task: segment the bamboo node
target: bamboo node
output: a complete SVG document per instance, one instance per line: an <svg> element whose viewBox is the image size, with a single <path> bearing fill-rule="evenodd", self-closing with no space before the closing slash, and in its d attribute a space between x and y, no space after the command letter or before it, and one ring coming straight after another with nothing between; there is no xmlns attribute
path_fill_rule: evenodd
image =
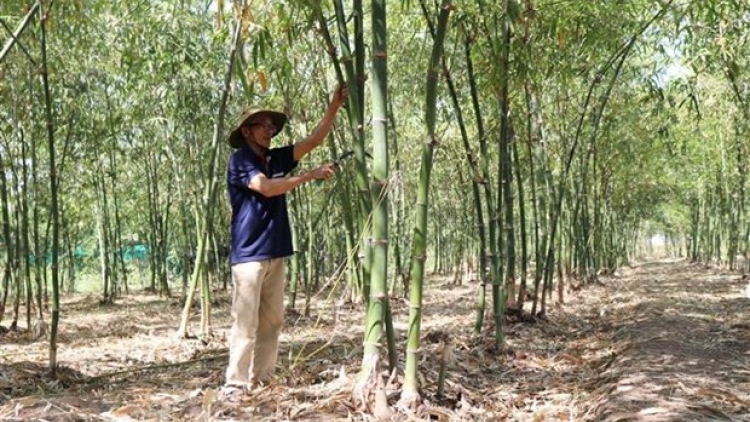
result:
<svg viewBox="0 0 750 422"><path fill-rule="evenodd" d="M388 297L386 293L387 292L381 292L377 293L371 293L370 295L370 299L373 300L380 300L385 299Z"/></svg>
<svg viewBox="0 0 750 422"><path fill-rule="evenodd" d="M437 137L438 136L432 135L431 135L427 142L427 145L431 147L438 147L440 146L440 142Z"/></svg>
<svg viewBox="0 0 750 422"><path fill-rule="evenodd" d="M377 239L370 237L368 239L368 244L372 246L377 245L386 245L388 244L388 240L386 239Z"/></svg>

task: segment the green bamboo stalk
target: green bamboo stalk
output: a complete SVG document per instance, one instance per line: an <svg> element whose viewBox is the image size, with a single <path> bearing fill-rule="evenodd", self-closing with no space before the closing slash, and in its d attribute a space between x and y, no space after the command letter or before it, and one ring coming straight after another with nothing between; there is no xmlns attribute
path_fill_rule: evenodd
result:
<svg viewBox="0 0 750 422"><path fill-rule="evenodd" d="M351 195L350 178L345 178L340 184L341 188L337 192L337 198L342 214L345 231L345 245L344 258L346 262L346 283L352 294L351 298L354 299L354 294L357 294L356 298L361 298L361 282L357 268L356 258L355 254L357 249L356 245L357 241L356 236L357 230L355 221L357 217L350 201ZM330 159L333 163L341 157L336 146L334 132L332 131L329 135L327 141L329 148Z"/></svg>
<svg viewBox="0 0 750 422"><path fill-rule="evenodd" d="M354 22L354 50L352 51L349 41L349 36L347 26L347 18L342 0L335 0L334 5L339 33L339 44L342 54L342 59L346 73L346 80L349 86L350 123L355 132L355 142L354 146L357 174L357 185L361 192L369 192L366 169L364 139L364 92L365 88L364 84L366 79L365 72L365 53L362 0L353 0L352 5L352 15ZM368 214L373 204L364 204ZM369 202L369 193L361 196Z"/></svg>
<svg viewBox="0 0 750 422"><path fill-rule="evenodd" d="M159 234L159 260L160 264L159 283L160 281L159 295L170 296L170 290L168 282L168 273L167 262L168 254L170 222L173 220L170 215L171 207L174 196L173 192L166 191L166 202L163 213L160 213ZM213 226L212 222L205 228L208 239L212 239ZM214 185L214 193L218 190ZM214 179L213 183L216 185L217 181ZM209 213L213 212L209 209ZM167 189L170 189L168 184Z"/></svg>
<svg viewBox="0 0 750 422"><path fill-rule="evenodd" d="M591 261L590 266L596 270L596 275L598 278L598 271L602 268L602 264L607 258L609 251L602 240L603 236L602 229L602 212L604 205L603 200L600 194L602 183L594 183L592 187L593 211L592 210L593 217L591 237L590 241ZM599 180L602 176L599 171L600 166L596 165L599 161L598 149L593 150L592 162L594 163L593 174L593 180Z"/></svg>
<svg viewBox="0 0 750 422"><path fill-rule="evenodd" d="M354 23L354 70L349 72L357 79L349 79L350 85L356 86L356 96L359 100L355 112L357 116L356 121L360 123L355 127L357 134L354 145L355 155L356 181L360 192L358 205L359 205L363 228L368 227L367 220L375 204L370 203L370 197L365 191L369 192L365 148L365 82L367 78L365 64L366 45L364 39L364 12L362 0L352 0L352 15ZM366 243L362 241L363 254L364 258L362 264L363 297L367 302L370 296L369 287L365 285L370 279L370 272L372 257L372 252ZM393 333L390 324L386 324L389 353L395 349L395 341L392 337ZM396 358L392 353L388 355L392 361ZM338 16L339 22L343 22L343 16ZM386 311L390 309L388 304ZM339 4L340 0L335 0Z"/></svg>
<svg viewBox="0 0 750 422"><path fill-rule="evenodd" d="M514 218L511 147L513 140L509 117L509 73L511 30L511 25L509 13L509 0L503 0L502 40L500 54L500 68L499 72L500 82L500 112L501 116L500 141L500 152L499 156L501 173L501 181L498 191L502 193L505 221L504 225L505 235L505 280L501 289L500 302L495 304L495 346L502 347L505 343L503 328L504 312L509 300L515 299L515 285L516 267ZM501 209L500 203L497 209Z"/></svg>
<svg viewBox="0 0 750 422"><path fill-rule="evenodd" d="M372 261L365 333L363 359L357 389L364 389L364 384L371 380L377 364L384 322L388 305L387 289L388 231L388 199L387 195L389 171L388 163L387 110L387 45L386 0L372 0L372 71L373 149L371 201L373 205L373 213L370 246Z"/></svg>
<svg viewBox="0 0 750 422"><path fill-rule="evenodd" d="M404 253L406 236L403 235L404 225L404 193L403 184L397 181L391 186L391 203L394 208L395 220L392 226L394 230L394 234L392 237L392 255L394 263L394 276L389 290L390 294L396 295L399 281L402 283L401 289L402 295L405 299L408 289L408 277L406 274ZM399 152L399 132L394 129L398 127L398 121L396 115L393 111L394 107L392 97L389 97L388 118L390 126L393 130L389 136L389 145L393 158L395 173L393 177L395 181L401 176L402 172L401 160Z"/></svg>
<svg viewBox="0 0 750 422"><path fill-rule="evenodd" d="M534 218L535 258L535 270L533 284L534 293L531 313L535 316L539 298L539 287L543 278L544 266L543 252L547 249L548 233L546 229L548 212L547 199L551 194L549 168L542 136L542 124L541 115L535 95L529 83L525 81L524 85L527 107L528 133L529 139L528 144L529 166L531 174L531 192ZM538 163L539 170L535 164Z"/></svg>
<svg viewBox="0 0 750 422"><path fill-rule="evenodd" d="M341 49L349 88L349 114L350 126L354 132L354 139L353 146L355 166L355 181L359 193L357 202L362 226L366 231L369 226L368 220L374 205L371 195L367 171L364 127L365 123L364 112L365 70L364 57L365 47L364 40L362 0L354 0L352 4L352 15L354 19L355 41L353 53L349 44L349 38L343 4L342 0L335 0L334 5L339 33L339 45ZM360 239L360 250L363 257L361 264L362 293L365 301L369 301L372 263L372 250L365 240L368 235L365 231ZM387 116L387 106L383 106Z"/></svg>
<svg viewBox="0 0 750 422"><path fill-rule="evenodd" d="M413 236L412 251L409 324L404 381L401 400L411 407L420 401L418 373L419 348L421 341L421 328L423 293L424 270L426 255L426 244L428 223L427 215L431 174L434 150L438 142L436 133L437 91L440 74L444 42L448 27L448 20L453 7L451 0L442 0L437 21L432 51L427 71L425 106L425 128L427 141L423 144L417 196ZM420 0L423 11L427 11L424 0ZM432 18L425 13L425 19L429 22Z"/></svg>
<svg viewBox="0 0 750 422"><path fill-rule="evenodd" d="M462 144L466 155L472 187L472 195L474 206L474 211L476 220L477 236L479 247L479 265L478 272L480 284L480 294L486 293L488 263L486 250L487 246L487 240L485 222L481 195L482 173L479 167L478 160L471 148L462 109L460 104L458 92L455 87L451 73L444 56L440 58L443 72L456 115L456 119L461 135ZM478 303L481 308L478 311L478 319L477 323L481 325L483 319L485 303L485 298L481 297ZM431 31L434 39L434 31L430 22Z"/></svg>
<svg viewBox="0 0 750 422"><path fill-rule="evenodd" d="M699 232L699 214L698 201L697 197L693 197L690 202L691 228L689 254L691 262L697 262L699 258L698 256Z"/></svg>
<svg viewBox="0 0 750 422"><path fill-rule="evenodd" d="M59 294L59 275L58 262L59 240L58 193L56 157L54 139L54 125L51 105L52 101L49 87L46 48L46 25L49 8L42 16L40 28L41 32L41 59L42 67L41 76L44 88L45 98L45 116L47 132L49 163L49 173L51 192L50 217L52 221L52 237L51 252L52 256L51 273L53 304L52 302L51 328L49 358L49 365L51 372L55 373L57 366L57 337L60 311ZM41 8L42 3L39 2Z"/></svg>
<svg viewBox="0 0 750 422"><path fill-rule="evenodd" d="M306 229L307 235L305 236L306 242L306 271L307 277L304 278L305 302L304 313L305 317L310 315L311 297L313 280L315 272L315 263L314 246L313 241L316 237L315 232L314 223L312 218L306 218ZM308 199L305 203L307 214L311 215L311 201Z"/></svg>
<svg viewBox="0 0 750 422"><path fill-rule="evenodd" d="M504 287L502 254L504 245L501 230L503 203L502 181L503 177L501 168L501 174L497 182L497 195L496 202L488 201L488 206L494 207L489 220L496 225L490 231L494 230L495 234L490 233L490 241L495 243L495 250L493 255L494 274L492 274L492 284L493 318L495 322L495 344L499 346L504 343L502 322L506 300L505 296L507 292ZM478 5L482 17L483 33L487 38L487 43L491 51L491 57L501 61L504 54L504 42L498 42L503 40L505 36L505 25L509 15L504 12L502 25L498 23L498 12L489 13L483 0L479 0ZM500 139L498 140L502 154L507 133L501 130ZM483 156L488 160L487 150L483 149ZM502 39L498 32L498 28L503 28ZM480 135L480 144L485 141L484 136ZM507 6L504 2L503 10L507 10ZM505 66L501 66L501 72L504 71ZM475 108L479 108L478 99ZM489 185L489 178L486 184ZM506 118L501 115L501 119Z"/></svg>
<svg viewBox="0 0 750 422"><path fill-rule="evenodd" d="M205 262L208 226L212 217L212 210L216 201L216 184L214 180L220 142L223 132L224 118L234 66L239 46L241 42L242 22L237 20L234 25L232 38L229 50L228 64L224 79L222 93L215 122L209 162L208 177L203 199L201 203L205 212L204 217L198 226L198 238L196 256L193 273L191 277L191 285L183 309L177 335L184 338L189 337L188 328L189 316L194 294L198 284Z"/></svg>
<svg viewBox="0 0 750 422"><path fill-rule="evenodd" d="M102 180L102 176L97 174L94 175L97 191L96 209L97 225L97 234L100 258L100 269L102 288L102 303L113 303L114 296L111 292L113 289L110 282L111 278L109 260L110 248L106 230L107 223L108 225L106 210L107 203L106 198L106 189Z"/></svg>
<svg viewBox="0 0 750 422"><path fill-rule="evenodd" d="M63 142L59 163L56 170L58 174L62 174L65 167L66 159L69 155L73 136L73 124L75 120L75 113L71 113L68 118L67 123L67 130ZM60 236L65 236L69 238L67 219L65 217L65 209L63 204L58 204L59 208L58 214L59 228ZM52 219L48 218L46 223L44 244L50 249L50 232L52 228ZM58 262L59 271L60 271L58 290L64 290L64 276L66 272ZM48 291L49 279L45 270L44 275L45 298L43 302L49 303ZM67 269L70 281L72 282L74 273L70 270L73 268L69 265ZM73 253L68 253L68 263L72 264ZM58 177L55 187L59 192L60 182L60 178ZM65 247L60 243L59 248L65 251ZM65 242L60 238L61 243Z"/></svg>
<svg viewBox="0 0 750 422"><path fill-rule="evenodd" d="M65 240L64 240L68 258L67 262L68 282L67 286L64 288L62 281L59 287L61 291L66 291L69 293L74 293L76 286L75 279L76 281L76 272L75 249L72 239L72 235L71 233L74 229L70 224L68 218L67 220L66 215L63 211L62 215L61 228L61 232L63 233Z"/></svg>
<svg viewBox="0 0 750 422"><path fill-rule="evenodd" d="M21 258L23 273L24 288L26 307L26 322L29 329L32 327L32 316L33 298L32 279L30 270L31 266L29 261L31 252L29 244L29 215L28 194L29 180L27 167L24 163L21 167L21 174L23 186L23 191L18 194L21 196L20 208L21 212ZM24 138L24 131L19 131L21 138L21 156L25 162L27 155L26 142Z"/></svg>
<svg viewBox="0 0 750 422"><path fill-rule="evenodd" d="M149 151L147 159L145 160L146 166L146 170L149 176L147 181L147 185L149 212L149 231L148 229L150 272L150 291L157 292L157 281L159 277L161 265L161 260L159 259L158 234L160 231L160 220L158 206L159 202L158 179L157 166L153 151Z"/></svg>
<svg viewBox="0 0 750 422"><path fill-rule="evenodd" d="M211 243L215 240L213 230L213 213L209 211L209 218L206 227L207 247L208 249L202 265L203 274L201 278L201 313L200 328L201 336L210 338L213 334L212 329L211 310L212 306L211 301L211 283L214 275L212 258L208 253L211 249L215 250L215 242L212 246ZM167 242L166 229L169 219L168 214L165 218L165 227L162 239L163 243L163 254L164 260L166 260L167 250ZM210 182L214 184L212 191L217 193L218 189L218 180L215 178ZM165 265L163 281L166 287L167 276L166 278L166 267ZM207 204L210 208L214 207L210 204L215 204L215 197Z"/></svg>
<svg viewBox="0 0 750 422"><path fill-rule="evenodd" d="M365 48L362 29L363 13L361 0L354 0L352 14L354 18L355 30L355 44L353 54L350 46L347 25L347 17L344 11L344 6L341 0L334 0L334 6L339 34L339 46L342 52L342 60L337 56L335 47L319 3L313 2L312 7L336 74L340 83L346 81L349 87L349 95L347 113L353 137L353 147L355 166L355 183L358 192L357 199L357 209L363 231L368 230L370 212L372 208L366 163L364 123L364 55ZM361 284L352 290L360 290L365 303L369 300L370 266L371 257L369 248L365 241L367 234L363 232L358 244L360 264L358 268L350 268L351 273L356 274L356 281Z"/></svg>
<svg viewBox="0 0 750 422"><path fill-rule="evenodd" d="M289 283L289 309L295 309L300 275L301 248L299 223L296 218L291 218L291 229L293 249L293 255L289 261L290 268ZM290 203L292 210L291 215L296 216L300 215L299 204L299 189L295 189L290 192L293 199Z"/></svg>
<svg viewBox="0 0 750 422"><path fill-rule="evenodd" d="M11 170L13 178L14 191L19 193L15 195L16 203L14 209L15 213L14 220L16 221L14 233L14 238L18 240L15 243L15 260L13 264L15 268L16 279L14 285L14 292L13 315L9 329L13 331L17 330L20 313L20 304L23 293L24 266L26 261L25 257L24 242L22 235L23 214L22 197L19 187L19 175L14 166Z"/></svg>
<svg viewBox="0 0 750 422"><path fill-rule="evenodd" d="M6 162L0 157L0 217L2 220L2 233L5 247L4 250L5 263L3 271L2 287L3 291L2 298L0 304L0 323L4 317L8 295L11 287L11 283L13 264L14 260L13 255L13 241L11 237L10 226L10 214L9 210L10 204L8 196L6 173Z"/></svg>
<svg viewBox="0 0 750 422"><path fill-rule="evenodd" d="M200 314L200 335L204 338L213 336L211 320L211 282L213 273L210 269L208 262L210 259L207 255L206 261L202 267L203 273L201 277L200 288L201 289L200 296L201 313Z"/></svg>
<svg viewBox="0 0 750 422"><path fill-rule="evenodd" d="M520 227L521 259L521 266L520 283L516 305L517 309L522 310L527 289L528 257L528 245L526 219L526 203L524 199L524 187L521 172L518 143L513 141L512 146L512 153L518 192L519 221Z"/></svg>
<svg viewBox="0 0 750 422"><path fill-rule="evenodd" d="M179 223L181 231L181 240L178 248L179 252L179 260L182 268L180 276L182 281L182 298L184 301L187 291L189 282L188 271L189 264L188 263L190 248L190 229L188 221L187 206L179 206ZM167 149L166 152L171 163L175 177L177 193L177 202L180 204L187 204L188 200L185 190L186 182L185 170L181 165L181 161L177 159L173 149ZM185 143L185 148L189 151L190 145Z"/></svg>
<svg viewBox="0 0 750 422"><path fill-rule="evenodd" d="M34 260L33 265L34 287L34 297L36 312L37 323L41 323L44 318L42 299L43 289L42 278L42 274L45 270L47 256L43 257L40 238L40 214L39 209L42 204L38 192L39 188L37 178L38 171L37 162L37 142L33 140L30 144L31 178L30 191L32 203L31 215L32 221L31 227L32 245Z"/></svg>
<svg viewBox="0 0 750 422"><path fill-rule="evenodd" d="M113 248L115 252L114 259L114 263L115 273L119 265L121 284L124 288L127 295L129 292L128 280L123 251L121 213L119 201L119 196L115 187L119 186L117 178L117 160L115 156L115 147L111 146L108 152L110 169L109 173L112 192L112 198L114 210L114 231L112 240ZM116 135L114 132L115 127L109 94L106 98L107 118L109 123L108 128L112 131L111 135L114 139Z"/></svg>
<svg viewBox="0 0 750 422"><path fill-rule="evenodd" d="M489 152L487 146L486 137L479 99L479 91L477 85L477 76L473 68L473 61L471 57L471 49L473 41L470 35L466 34L464 40L464 50L471 96L477 127L477 135L480 147L480 153L481 183L484 188L485 204L487 208L489 249L481 252L487 255L490 269L490 281L495 291L500 282L500 265L497 238L497 232L499 228L499 222L489 175ZM481 333L486 305L486 284L481 284L478 294L474 331L475 335Z"/></svg>

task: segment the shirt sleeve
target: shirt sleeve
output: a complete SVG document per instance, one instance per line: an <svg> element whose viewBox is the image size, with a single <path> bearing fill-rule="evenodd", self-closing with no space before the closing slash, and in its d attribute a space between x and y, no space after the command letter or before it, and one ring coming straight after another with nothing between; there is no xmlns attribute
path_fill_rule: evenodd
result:
<svg viewBox="0 0 750 422"><path fill-rule="evenodd" d="M231 185L247 188L252 177L261 172L257 165L248 155L239 151L231 155L228 165L227 180L228 184Z"/></svg>
<svg viewBox="0 0 750 422"><path fill-rule="evenodd" d="M274 165L274 172L283 172L285 175L292 171L297 166L298 162L294 160L293 150L294 146L290 145L271 150L274 155L273 157Z"/></svg>

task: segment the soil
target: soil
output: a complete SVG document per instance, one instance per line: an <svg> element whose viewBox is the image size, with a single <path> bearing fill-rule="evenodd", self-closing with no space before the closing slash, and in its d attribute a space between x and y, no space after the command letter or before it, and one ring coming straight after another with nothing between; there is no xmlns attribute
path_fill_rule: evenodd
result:
<svg viewBox="0 0 750 422"><path fill-rule="evenodd" d="M491 314L488 310L482 334L472 335L478 284L469 281L457 287L446 277L434 276L425 294L421 364L422 405L412 410L399 405L408 305L403 299L392 299L401 369L392 377L383 369L387 420L568 421L750 421L750 299L744 296L747 282L735 273L678 260L658 260L620 269L616 274L567 295L564 305L552 300L543 319L508 315L504 324L507 348L495 349ZM227 354L225 335L230 323L228 292L214 293L213 336L190 339L175 338L181 310L178 300L144 294L128 296L109 306L99 305L97 296L66 297L61 318L57 372L53 378L48 371L48 342L33 340L34 330L11 332L0 328L0 420L92 421L165 420L375 420L371 406L353 403L351 390L362 360L363 314L361 305L342 304L330 295L310 298L309 312L304 312L305 297L298 298L297 310L288 308L282 337L277 379L235 402L224 400L220 391ZM443 356L447 357L444 394L437 396L437 379ZM199 309L194 309L193 329L197 330Z"/></svg>

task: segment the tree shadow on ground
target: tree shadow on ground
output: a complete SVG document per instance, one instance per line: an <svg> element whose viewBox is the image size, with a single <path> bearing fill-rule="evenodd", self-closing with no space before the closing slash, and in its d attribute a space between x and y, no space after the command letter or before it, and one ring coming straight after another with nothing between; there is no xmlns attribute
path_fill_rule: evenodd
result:
<svg viewBox="0 0 750 422"><path fill-rule="evenodd" d="M601 320L610 330L611 343L618 345L608 356L604 355L601 374L589 384L588 389L597 398L590 407L591 419L599 421L656 421L661 422L731 420L750 417L750 401L736 388L740 385L750 386L748 346L750 342L750 328L747 324L750 300L738 296L742 287L737 275L721 275L700 266L689 264L668 265L658 262L636 268L636 274L609 296L609 310Z"/></svg>
<svg viewBox="0 0 750 422"><path fill-rule="evenodd" d="M49 367L38 362L24 361L19 361L12 363L0 363L0 405L4 404L9 400L41 392L51 392L64 390L83 381L87 377L80 372L64 366L59 366L52 376Z"/></svg>
<svg viewBox="0 0 750 422"><path fill-rule="evenodd" d="M11 330L7 329L6 327L0 326L0 345L15 345L20 346L29 345L38 342L39 340L32 331L22 327Z"/></svg>

